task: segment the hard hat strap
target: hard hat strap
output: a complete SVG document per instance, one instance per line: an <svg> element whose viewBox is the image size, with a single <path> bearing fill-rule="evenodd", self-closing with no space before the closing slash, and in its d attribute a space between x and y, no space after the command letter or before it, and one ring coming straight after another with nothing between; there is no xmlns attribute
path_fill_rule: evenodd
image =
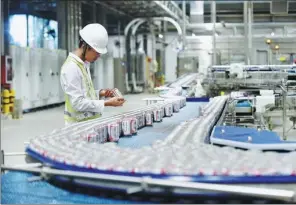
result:
<svg viewBox="0 0 296 205"><path fill-rule="evenodd" d="M86 50L88 49L88 44L84 43L84 46L82 56L82 60L85 61Z"/></svg>

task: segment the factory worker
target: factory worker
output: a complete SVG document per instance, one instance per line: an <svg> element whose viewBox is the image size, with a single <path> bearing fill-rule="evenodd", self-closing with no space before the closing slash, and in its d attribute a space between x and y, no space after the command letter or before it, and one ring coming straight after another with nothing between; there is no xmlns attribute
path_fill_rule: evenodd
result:
<svg viewBox="0 0 296 205"><path fill-rule="evenodd" d="M110 89L95 90L92 82L89 68L91 63L97 60L101 54L106 54L107 52L108 35L106 30L101 24L90 24L86 26L79 32L80 36L79 48L69 54L69 55L62 67L60 79L62 88L65 94L65 109L64 116L66 125L93 119L98 118L101 116L105 106L122 106L124 99L116 97L114 97ZM100 100L104 97L111 97L107 100Z"/></svg>

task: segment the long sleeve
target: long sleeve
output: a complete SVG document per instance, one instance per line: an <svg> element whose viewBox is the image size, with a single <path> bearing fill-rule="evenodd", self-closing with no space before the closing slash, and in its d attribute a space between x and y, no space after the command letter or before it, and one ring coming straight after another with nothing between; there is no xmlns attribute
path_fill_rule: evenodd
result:
<svg viewBox="0 0 296 205"><path fill-rule="evenodd" d="M104 101L102 100L92 100L86 97L86 89L82 86L84 86L82 78L82 74L79 67L74 63L71 62L69 63L63 67L60 80L61 80L61 85L64 91L69 97L70 102L75 110L79 111L90 112L102 113L104 109Z"/></svg>

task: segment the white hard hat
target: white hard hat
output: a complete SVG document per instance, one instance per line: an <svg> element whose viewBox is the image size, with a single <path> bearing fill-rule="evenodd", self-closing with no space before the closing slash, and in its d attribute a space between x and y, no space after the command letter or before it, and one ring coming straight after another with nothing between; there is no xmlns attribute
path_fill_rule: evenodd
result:
<svg viewBox="0 0 296 205"><path fill-rule="evenodd" d="M107 47L106 49L108 42L108 34L106 30L101 24L93 23L94 24L90 24L86 25L83 29L81 29L79 33L82 39L90 46L96 51L101 54L103 54L107 53Z"/></svg>

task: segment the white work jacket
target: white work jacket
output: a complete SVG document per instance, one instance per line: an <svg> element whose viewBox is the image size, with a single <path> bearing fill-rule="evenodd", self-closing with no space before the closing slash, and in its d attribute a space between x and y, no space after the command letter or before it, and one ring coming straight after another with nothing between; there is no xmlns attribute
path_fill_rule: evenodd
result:
<svg viewBox="0 0 296 205"><path fill-rule="evenodd" d="M78 65L73 62L69 62L65 64L61 70L60 82L63 90L65 94L67 94L72 105L75 110L81 112L85 112L98 113L102 114L104 109L104 100L93 100L87 97L87 89L83 81L83 75ZM79 57L72 53L69 53L69 55L79 62L83 63L86 70L91 81L90 68L90 63L82 61ZM99 90L95 90L98 97L99 95ZM65 107L65 112L68 112L66 106ZM66 123L66 125L70 123Z"/></svg>

